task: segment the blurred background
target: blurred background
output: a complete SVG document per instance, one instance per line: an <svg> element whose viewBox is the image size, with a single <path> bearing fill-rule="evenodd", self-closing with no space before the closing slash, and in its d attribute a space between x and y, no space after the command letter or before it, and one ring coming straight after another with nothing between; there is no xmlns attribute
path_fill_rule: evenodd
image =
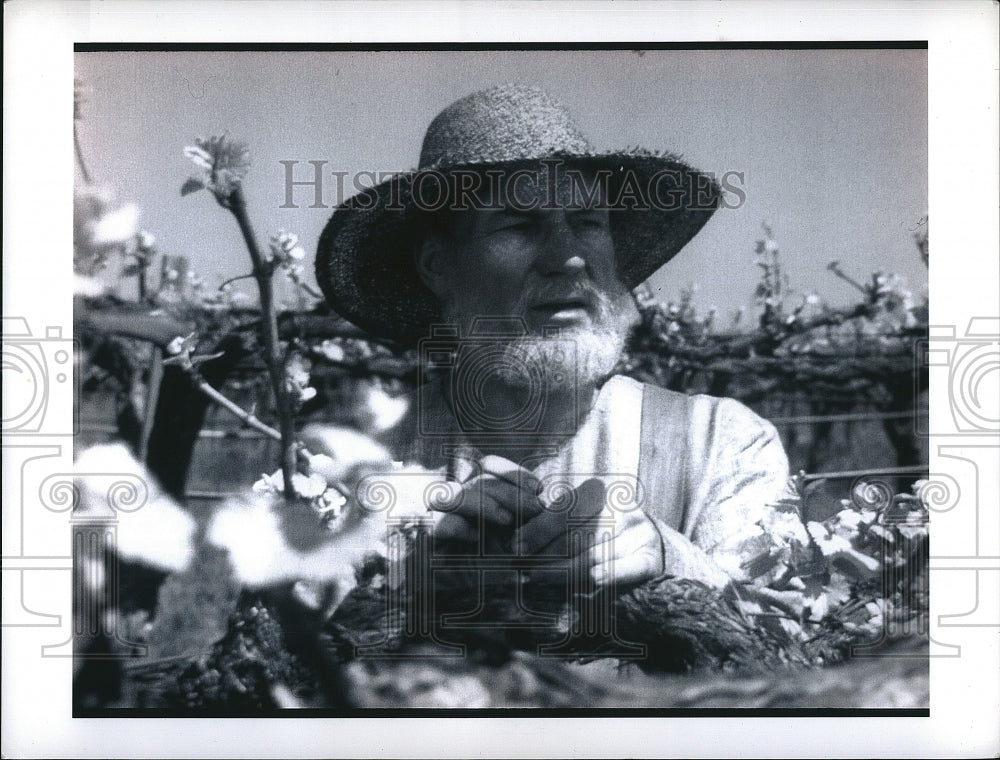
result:
<svg viewBox="0 0 1000 760"><path fill-rule="evenodd" d="M94 183L112 186L122 200L138 205L140 227L156 235L162 252L186 256L209 288L246 270L246 255L236 226L218 223L199 196L180 198L179 188L192 169L182 150L198 136L226 133L249 144L254 164L245 184L249 205L261 236L282 229L297 233L311 258L331 208L314 209L312 187L295 188L295 209L285 208L285 161L296 161L296 179L311 179L310 160L326 161L325 206L338 202L331 172L392 172L415 167L426 125L450 102L476 90L506 81L537 84L567 104L584 133L599 150L639 146L678 153L700 170L743 173L746 200L741 208L719 213L676 259L650 279L655 293L664 299L676 297L681 287L696 282L698 305L718 308L723 317L752 302L757 273L753 264L753 246L766 222L781 246L793 284L818 290L834 306L853 299L852 288L824 270L832 258L860 278L877 269L903 275L918 295L926 284L926 270L914 252L912 237L922 226L927 206L927 50L733 50L389 52L89 52L76 54L76 71L85 91L79 137Z"/></svg>
<svg viewBox="0 0 1000 760"><path fill-rule="evenodd" d="M239 227L204 193L180 194L185 180L201 171L184 153L198 138L225 134L248 145L251 165L243 184L250 216L261 242L284 231L300 259L276 283L280 311L305 313L317 307L312 261L318 236L336 204L352 193L351 178L414 168L426 126L443 107L470 92L504 81L535 83L566 103L598 150L638 146L675 152L703 171L741 173L745 203L719 212L679 256L656 273L640 293L647 320L626 372L679 390L736 396L776 423L789 452L793 471L849 473L862 468L910 467L927 462L924 440L914 434L925 406L924 385L913 364L913 344L927 324L927 53L919 49L703 50L562 51L86 52L76 53L78 182L93 200L78 205L77 219L110 219L136 238L88 272L92 291L117 302L162 308L181 323L198 322L201 353L224 350L220 310L252 320L257 291L251 278L220 285L251 270ZM319 324L305 351L318 393L302 407L298 423L318 419L371 432L373 421L395 414L410 377L392 352L350 338L321 346L324 326ZM177 446L175 432L164 442L143 419L160 392L150 343L141 341L90 355L104 356L104 369L83 382L83 442L119 437L124 427L141 446ZM221 407L199 403L186 432L195 447L190 473L182 468L189 496L211 500L245 486L276 465L278 443L248 429ZM262 363L248 357L204 373L231 398L266 419L272 413ZM314 187L296 186L287 204L286 161L299 182L313 179L311 161L324 162L323 208L314 208ZM211 328L191 315L207 303L215 317ZM169 382L165 396L174 408L188 404L183 394L173 398ZM837 506L832 495L817 506L819 515ZM348 177L341 196L333 171Z"/></svg>

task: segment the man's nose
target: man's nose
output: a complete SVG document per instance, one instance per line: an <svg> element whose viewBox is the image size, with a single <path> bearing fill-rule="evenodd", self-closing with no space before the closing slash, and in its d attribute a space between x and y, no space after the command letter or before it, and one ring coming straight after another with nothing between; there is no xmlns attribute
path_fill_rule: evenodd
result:
<svg viewBox="0 0 1000 760"><path fill-rule="evenodd" d="M543 275L578 274L587 270L587 263L573 230L567 219L565 212L557 211L546 214L543 224L544 234L541 240L541 247L535 265Z"/></svg>

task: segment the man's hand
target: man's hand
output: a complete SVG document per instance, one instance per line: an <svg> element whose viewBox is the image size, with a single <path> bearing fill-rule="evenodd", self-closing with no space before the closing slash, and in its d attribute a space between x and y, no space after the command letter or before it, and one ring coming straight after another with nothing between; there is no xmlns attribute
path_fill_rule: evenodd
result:
<svg viewBox="0 0 1000 760"><path fill-rule="evenodd" d="M527 521L514 534L513 547L516 554L558 557L568 561L569 567L589 571L592 581L601 586L610 585L612 581L622 584L634 584L659 576L664 572L664 550L659 532L650 518L638 507L625 511L613 510L605 504L605 486L598 478L590 478L576 488L573 506L566 510L545 509ZM592 533L597 542L591 547L582 545L582 540L573 540L574 533L582 539Z"/></svg>
<svg viewBox="0 0 1000 760"><path fill-rule="evenodd" d="M523 520L542 514L543 508L538 498L539 481L536 476L528 470L505 458L493 455L488 455L479 460L480 473L466 482L449 484L453 491L452 497L442 501L439 505L430 505L432 509L438 509L443 513L435 527L435 537L467 541L478 541L480 534L480 520L488 526L514 527L519 509Z"/></svg>

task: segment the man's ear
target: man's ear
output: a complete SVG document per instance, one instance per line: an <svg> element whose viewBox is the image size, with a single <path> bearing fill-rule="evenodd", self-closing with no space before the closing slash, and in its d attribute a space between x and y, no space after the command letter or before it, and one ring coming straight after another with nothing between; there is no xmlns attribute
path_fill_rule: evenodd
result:
<svg viewBox="0 0 1000 760"><path fill-rule="evenodd" d="M450 287L446 264L447 260L447 249L444 241L438 234L428 234L416 246L414 252L414 261L417 272L423 282L434 295L441 299L449 295Z"/></svg>

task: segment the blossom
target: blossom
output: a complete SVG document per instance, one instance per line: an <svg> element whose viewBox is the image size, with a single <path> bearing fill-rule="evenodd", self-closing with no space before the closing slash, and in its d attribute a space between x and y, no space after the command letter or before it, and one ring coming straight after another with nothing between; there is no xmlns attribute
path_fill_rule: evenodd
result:
<svg viewBox="0 0 1000 760"><path fill-rule="evenodd" d="M190 514L165 493L148 469L134 458L124 443L93 445L79 453L75 462L75 492L79 500L75 505L74 516L114 522L116 531L113 547L118 556L133 562L166 571L184 571L195 557L195 535L198 527ZM117 501L115 493L120 496L125 493L135 497L133 501Z"/></svg>
<svg viewBox="0 0 1000 760"><path fill-rule="evenodd" d="M152 234L145 230L139 230L137 234L137 244L140 250L147 251L151 250L155 246L156 240Z"/></svg>
<svg viewBox="0 0 1000 760"><path fill-rule="evenodd" d="M273 259L279 263L290 267L294 262L302 261L306 255L303 247L298 244L298 235L280 229L277 234L271 236L270 241L270 249Z"/></svg>
<svg viewBox="0 0 1000 760"><path fill-rule="evenodd" d="M320 345L314 347L314 351L331 362L338 363L344 361L346 355L343 346L337 341L330 339L324 339Z"/></svg>
<svg viewBox="0 0 1000 760"><path fill-rule="evenodd" d="M74 274L73 279L73 290L74 296L91 297L96 297L104 294L106 287L99 279L79 274Z"/></svg>
<svg viewBox="0 0 1000 760"><path fill-rule="evenodd" d="M312 362L300 353L296 351L291 354L285 364L285 384L288 391L299 403L303 403L315 397L317 393L316 389L309 386Z"/></svg>
<svg viewBox="0 0 1000 760"><path fill-rule="evenodd" d="M253 484L252 490L257 493L272 493L279 494L283 493L284 487L283 471L279 470L271 475L263 473L260 479Z"/></svg>
<svg viewBox="0 0 1000 760"><path fill-rule="evenodd" d="M347 498L335 488L329 487L327 477L321 472L313 471L308 474L296 473L292 474L292 487L296 495L307 502L312 509L318 514L322 525L332 530L337 519L341 517L348 502ZM265 473L253 485L252 489L255 493L284 496L284 477L280 469L270 475ZM316 459L323 455L313 455L312 460Z"/></svg>
<svg viewBox="0 0 1000 760"><path fill-rule="evenodd" d="M292 486L296 493L305 498L311 499L323 496L327 488L327 484L326 480L322 475L315 473L308 475L304 475L300 473L295 473L292 477Z"/></svg>
<svg viewBox="0 0 1000 760"><path fill-rule="evenodd" d="M193 351L197 343L197 334L194 331L185 337L177 336L170 341L166 347L166 352L171 355L178 355L184 352L189 352Z"/></svg>
<svg viewBox="0 0 1000 760"><path fill-rule="evenodd" d="M74 271L85 276L92 276L106 268L111 255L116 252L124 252L126 247L135 238L138 212L137 206L131 204L117 206L111 192L105 189L87 187L76 190L74 197Z"/></svg>
<svg viewBox="0 0 1000 760"><path fill-rule="evenodd" d="M170 341L165 348L166 353L171 356L162 362L166 365L175 364L187 371L193 370L196 365L221 357L224 352L195 356L191 355L198 345L198 336L195 331L185 337L177 336Z"/></svg>
<svg viewBox="0 0 1000 760"><path fill-rule="evenodd" d="M865 289L871 302L878 310L873 318L877 323L881 323L883 331L886 327L911 327L917 323L913 311L916 305L912 292L908 289L905 277L894 274L886 274L882 272L876 272L872 277L872 281Z"/></svg>
<svg viewBox="0 0 1000 760"><path fill-rule="evenodd" d="M227 134L204 138L200 137L195 140L195 145L184 147L184 155L202 170L200 174L189 178L181 188L182 196L208 187L220 202L226 201L241 185L251 163L249 148L244 142L230 139Z"/></svg>

